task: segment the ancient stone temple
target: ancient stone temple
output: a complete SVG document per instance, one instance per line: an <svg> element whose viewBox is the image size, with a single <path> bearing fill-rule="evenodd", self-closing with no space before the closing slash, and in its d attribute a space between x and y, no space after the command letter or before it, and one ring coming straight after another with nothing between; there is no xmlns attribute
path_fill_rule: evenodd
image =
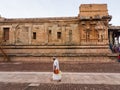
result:
<svg viewBox="0 0 120 90"><path fill-rule="evenodd" d="M10 60L15 61L51 61L51 57L56 56L62 61L79 61L83 60L84 61L91 60L95 61L96 60L100 60L104 61L105 60L109 60L109 58L107 55L111 53L110 48L109 50L108 30L108 26L110 19L111 21L111 17L108 13L107 5L105 4L82 4L79 9L79 13L78 16L74 17L64 17L44 18L16 18L18 19L12 18L6 18L0 17L0 35L1 45L2 53L1 51L0 54L0 60L3 60L3 51L8 56Z"/></svg>

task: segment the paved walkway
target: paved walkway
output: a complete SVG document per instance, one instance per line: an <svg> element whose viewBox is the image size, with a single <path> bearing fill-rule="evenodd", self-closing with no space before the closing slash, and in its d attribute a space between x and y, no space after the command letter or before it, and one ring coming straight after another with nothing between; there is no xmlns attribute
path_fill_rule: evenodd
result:
<svg viewBox="0 0 120 90"><path fill-rule="evenodd" d="M59 84L64 83L79 84L105 84L116 85L120 85L120 73L77 73L63 72L62 75L62 80L63 81L59 82ZM0 72L0 82L5 82L9 83L7 82L14 83L29 83L33 84L38 83L55 83L53 84L57 83L58 84L58 82L50 80L52 79L52 72Z"/></svg>

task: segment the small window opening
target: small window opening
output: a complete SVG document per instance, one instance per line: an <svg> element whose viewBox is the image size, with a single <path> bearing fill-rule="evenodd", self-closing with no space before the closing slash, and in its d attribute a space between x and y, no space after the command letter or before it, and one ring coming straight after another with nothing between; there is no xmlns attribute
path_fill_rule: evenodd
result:
<svg viewBox="0 0 120 90"><path fill-rule="evenodd" d="M9 40L9 28L3 28L4 32L3 33L3 40L6 40L4 41Z"/></svg>
<svg viewBox="0 0 120 90"><path fill-rule="evenodd" d="M33 39L36 39L36 32L33 32Z"/></svg>
<svg viewBox="0 0 120 90"><path fill-rule="evenodd" d="M57 32L57 38L60 39L61 39L61 32Z"/></svg>
<svg viewBox="0 0 120 90"><path fill-rule="evenodd" d="M51 34L51 30L49 30L49 34Z"/></svg>

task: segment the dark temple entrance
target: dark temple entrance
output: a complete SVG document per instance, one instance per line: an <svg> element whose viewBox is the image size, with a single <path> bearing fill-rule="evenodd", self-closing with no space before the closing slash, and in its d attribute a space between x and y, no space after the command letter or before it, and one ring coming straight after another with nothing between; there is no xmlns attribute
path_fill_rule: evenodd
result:
<svg viewBox="0 0 120 90"><path fill-rule="evenodd" d="M109 42L110 48L113 52L120 52L120 26L109 26L108 34L109 38Z"/></svg>

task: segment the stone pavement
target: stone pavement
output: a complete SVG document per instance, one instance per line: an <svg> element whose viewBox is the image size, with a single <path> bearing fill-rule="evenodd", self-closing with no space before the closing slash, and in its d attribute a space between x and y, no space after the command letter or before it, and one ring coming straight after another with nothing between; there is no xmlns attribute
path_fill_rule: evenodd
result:
<svg viewBox="0 0 120 90"><path fill-rule="evenodd" d="M39 83L50 83L59 84L57 83L62 84L66 83L75 84L101 84L116 85L120 85L120 73L80 73L76 72L78 73L73 72L75 73L66 72L62 72L62 81L60 82L52 81L52 72L0 72L0 82L13 83L31 83L31 85L33 85Z"/></svg>

